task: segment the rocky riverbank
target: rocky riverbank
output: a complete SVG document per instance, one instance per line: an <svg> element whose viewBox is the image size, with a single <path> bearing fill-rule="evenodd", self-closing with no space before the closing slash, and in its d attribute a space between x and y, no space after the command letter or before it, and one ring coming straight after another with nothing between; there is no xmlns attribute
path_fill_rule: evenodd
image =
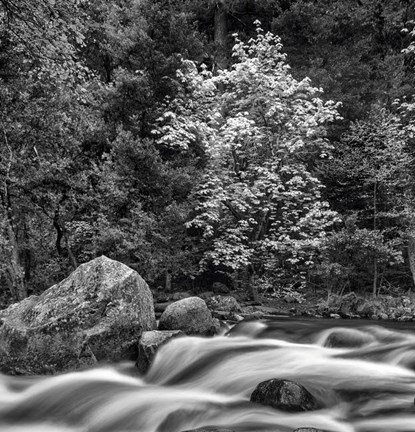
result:
<svg viewBox="0 0 415 432"><path fill-rule="evenodd" d="M329 318L413 321L415 314L415 302L408 296L391 297L386 296L373 299L360 297L353 293L342 296L332 295L325 299L315 296L304 301L293 295L277 298L263 297L261 302L249 301L244 292L230 292L226 286L216 283L210 292L179 292L167 294L161 290L152 291L138 273L123 264L105 257L100 257L78 267L68 278L45 291L39 296L32 296L0 312L0 371L9 374L52 374L92 365L101 362L116 362L122 360L134 360L140 372L144 373L151 363L158 348L172 338L184 335L211 336L225 333L231 325L242 321L263 320L274 320L282 317L299 316Z"/></svg>

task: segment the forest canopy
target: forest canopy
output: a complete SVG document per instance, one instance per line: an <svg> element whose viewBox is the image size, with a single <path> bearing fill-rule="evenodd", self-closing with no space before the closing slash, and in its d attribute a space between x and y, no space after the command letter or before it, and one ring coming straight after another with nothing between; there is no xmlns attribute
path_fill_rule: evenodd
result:
<svg viewBox="0 0 415 432"><path fill-rule="evenodd" d="M415 181L414 172L415 8L409 1L301 0L256 1L98 0L0 0L0 294L4 304L39 293L71 273L79 264L103 254L123 262L137 270L151 286L166 289L206 289L219 280L233 289L245 288L255 297L262 293L282 295L320 288L339 293L349 290L376 295L413 289L415 269Z"/></svg>

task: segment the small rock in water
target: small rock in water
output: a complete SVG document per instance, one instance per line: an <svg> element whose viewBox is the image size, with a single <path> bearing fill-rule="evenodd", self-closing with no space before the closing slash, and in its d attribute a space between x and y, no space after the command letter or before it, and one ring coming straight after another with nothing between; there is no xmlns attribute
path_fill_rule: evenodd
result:
<svg viewBox="0 0 415 432"><path fill-rule="evenodd" d="M149 368L159 348L170 340L177 337L184 336L183 332L179 330L169 331L160 331L155 330L143 332L139 342L138 349L138 357L136 362L136 366L139 371L144 374Z"/></svg>
<svg viewBox="0 0 415 432"><path fill-rule="evenodd" d="M159 330L181 330L188 335L209 335L213 334L215 330L212 315L207 306L205 301L198 297L190 297L185 299L175 302L168 306L161 316L159 324Z"/></svg>
<svg viewBox="0 0 415 432"><path fill-rule="evenodd" d="M311 411L319 408L318 403L310 392L302 386L294 382L289 380L272 379L260 383L251 395L250 401L253 402L272 407L283 411L292 412Z"/></svg>

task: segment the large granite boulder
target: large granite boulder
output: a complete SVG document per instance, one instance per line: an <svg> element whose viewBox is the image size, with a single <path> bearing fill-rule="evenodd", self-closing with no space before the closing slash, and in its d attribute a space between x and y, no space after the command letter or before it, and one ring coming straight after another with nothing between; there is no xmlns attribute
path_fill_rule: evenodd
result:
<svg viewBox="0 0 415 432"><path fill-rule="evenodd" d="M188 335L210 335L214 333L215 329L212 315L207 306L205 301L198 297L190 297L170 304L165 310L160 318L159 325L159 330L181 330Z"/></svg>
<svg viewBox="0 0 415 432"><path fill-rule="evenodd" d="M290 412L312 411L319 408L318 403L310 392L302 386L290 380L272 379L259 383L251 395L250 401L253 402L272 407L283 411Z"/></svg>
<svg viewBox="0 0 415 432"><path fill-rule="evenodd" d="M177 337L184 336L183 332L179 330L166 331L155 330L147 331L142 333L138 346L138 355L136 363L136 367L139 372L143 374L147 372L159 348L165 344L172 339Z"/></svg>
<svg viewBox="0 0 415 432"><path fill-rule="evenodd" d="M1 325L0 330L0 372L16 374L30 374L53 373L93 364L99 361L117 361L125 359L135 360L137 356L137 343L142 332L156 327L152 295L148 286L138 273L120 262L102 256L85 264L81 265L66 279L50 288L39 296L32 296L0 312Z"/></svg>

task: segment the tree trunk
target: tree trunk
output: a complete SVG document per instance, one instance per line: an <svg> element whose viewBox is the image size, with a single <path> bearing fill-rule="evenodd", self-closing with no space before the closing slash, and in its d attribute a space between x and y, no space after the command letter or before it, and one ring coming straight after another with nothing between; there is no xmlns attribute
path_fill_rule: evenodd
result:
<svg viewBox="0 0 415 432"><path fill-rule="evenodd" d="M228 63L227 58L227 35L228 31L227 26L227 13L225 8L223 0L218 0L215 5L214 26L214 40L216 47L215 65L220 69L225 69Z"/></svg>
<svg viewBox="0 0 415 432"><path fill-rule="evenodd" d="M166 269L165 278L165 291L166 293L170 293L172 290L172 270L170 269Z"/></svg>
<svg viewBox="0 0 415 432"><path fill-rule="evenodd" d="M375 231L377 228L377 182L376 177L374 182L373 197L373 230ZM378 266L376 250L375 251L373 265L373 284L372 293L373 297L377 297L377 288L378 270Z"/></svg>
<svg viewBox="0 0 415 432"><path fill-rule="evenodd" d="M7 224L7 232L8 240L10 248L10 261L7 270L8 275L9 287L11 294L16 300L20 301L27 297L27 291L26 286L24 282L24 271L23 267L20 262L19 246L17 240L15 231L13 228L10 214L8 214L6 222Z"/></svg>
<svg viewBox="0 0 415 432"><path fill-rule="evenodd" d="M243 287L246 292L249 293L253 301L258 302L259 300L259 296L257 288L255 284L254 277L255 274L253 266L250 264L245 268L243 269L241 273L242 273Z"/></svg>
<svg viewBox="0 0 415 432"><path fill-rule="evenodd" d="M12 297L19 301L27 297L27 291L24 279L24 269L21 263L20 256L20 252L17 234L17 230L14 219L14 215L11 201L9 188L12 168L14 160L14 155L11 147L9 144L5 126L1 121L1 125L5 144L9 154L9 158L5 172L5 178L3 183L3 187L0 193L1 203L4 210L5 222L6 226L5 226L9 249L10 253L9 260L7 267L7 281Z"/></svg>
<svg viewBox="0 0 415 432"><path fill-rule="evenodd" d="M408 256L410 269L414 283L415 286L415 229L414 229L412 230L411 230L408 236Z"/></svg>
<svg viewBox="0 0 415 432"><path fill-rule="evenodd" d="M59 256L63 256L62 244L60 243L64 240L66 250L70 261L73 268L76 269L78 265L77 261L73 253L69 243L69 239L63 222L61 221L59 208L57 209L54 215L53 224L57 232L56 247Z"/></svg>

